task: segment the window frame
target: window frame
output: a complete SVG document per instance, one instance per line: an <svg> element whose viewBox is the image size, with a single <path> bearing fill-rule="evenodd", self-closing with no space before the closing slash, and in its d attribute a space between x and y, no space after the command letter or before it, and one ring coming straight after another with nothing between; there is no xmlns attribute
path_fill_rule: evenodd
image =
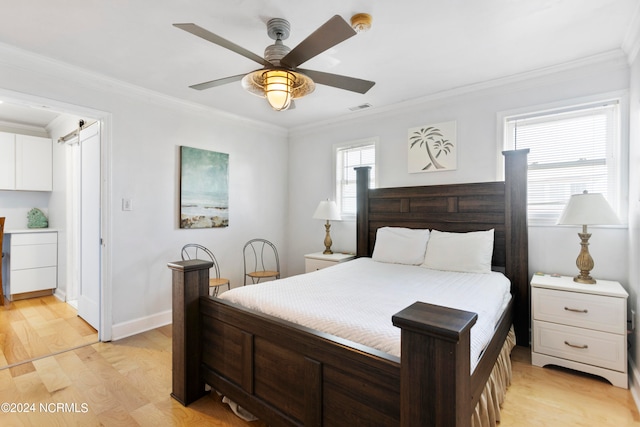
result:
<svg viewBox="0 0 640 427"><path fill-rule="evenodd" d="M332 171L334 195L334 199L338 207L342 220L351 221L356 221L356 213L347 213L343 212L341 200L341 180L342 176L338 178L338 155L341 150L370 146L374 146L375 156L374 166L376 171L373 177L374 179L374 188L378 186L379 141L379 137L371 137L340 143L333 144L333 166Z"/></svg>
<svg viewBox="0 0 640 427"><path fill-rule="evenodd" d="M618 109L614 132L616 131L615 140L611 147L607 147L608 162L614 162L611 166L615 175L609 178L609 186L615 188L616 193L610 202L611 206L620 218L621 225L615 226L596 226L619 228L628 226L628 190L629 164L624 159L628 159L629 147L628 119L629 103L628 91L624 90L586 97L569 99L558 102L540 105L529 106L497 113L497 154L498 158L496 176L498 180L504 180L504 159L501 153L505 150L514 150L513 142L509 137L508 129L509 125L508 120L516 117L520 118L575 111L600 104L617 103ZM555 227L560 225L551 222L529 217L528 222L529 226Z"/></svg>

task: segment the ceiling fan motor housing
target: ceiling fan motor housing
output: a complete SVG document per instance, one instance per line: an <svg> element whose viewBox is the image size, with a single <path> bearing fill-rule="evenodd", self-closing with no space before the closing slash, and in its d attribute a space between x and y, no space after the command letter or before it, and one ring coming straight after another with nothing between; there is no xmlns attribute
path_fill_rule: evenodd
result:
<svg viewBox="0 0 640 427"><path fill-rule="evenodd" d="M264 59L277 67L281 66L280 61L284 56L290 52L290 48L283 44L282 40L287 39L290 34L290 25L288 21L280 18L273 18L267 22L267 30L269 37L275 40L274 44L266 47L264 53Z"/></svg>
<svg viewBox="0 0 640 427"><path fill-rule="evenodd" d="M274 40L285 40L289 37L290 33L290 24L287 20L280 18L271 18L267 23L267 32L270 38Z"/></svg>
<svg viewBox="0 0 640 427"><path fill-rule="evenodd" d="M277 67L281 66L280 61L284 56L290 52L290 48L283 44L281 40L276 40L275 44L266 47L264 53L264 59L270 63Z"/></svg>

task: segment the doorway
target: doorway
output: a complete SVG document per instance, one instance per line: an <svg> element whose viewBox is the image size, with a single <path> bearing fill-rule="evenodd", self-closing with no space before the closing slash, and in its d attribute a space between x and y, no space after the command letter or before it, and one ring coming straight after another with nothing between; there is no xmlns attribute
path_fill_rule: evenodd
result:
<svg viewBox="0 0 640 427"><path fill-rule="evenodd" d="M108 264L108 253L104 250L107 231L107 219L103 213L108 211L108 161L107 157L111 122L110 114L98 111L6 91L0 89L0 99L36 112L45 105L48 112L57 111L62 119L54 121L52 127L45 127L53 140L53 149L64 161L65 169L70 165L75 165L72 169L76 177L74 181L64 175L70 172L65 170L61 178L54 175L54 187L57 179L60 186L47 196L59 211L54 226L61 229L64 237L59 249L59 266L67 272L59 276L58 286L65 286L64 291L76 294L79 312L83 306L88 308L74 323L88 321L99 333L93 341L110 341L111 335L110 292L104 278L109 276L103 266ZM90 159L82 171L82 155L77 146L70 150L66 144L58 143L58 138L77 126L79 117L86 117L96 121L96 126L84 129L79 139L85 142L85 162ZM38 303L38 307L63 313L62 317L67 316L64 308L54 308L56 296ZM86 279L81 277L83 269L85 274L92 270L92 287L81 286ZM31 332L18 332L38 343L37 335ZM89 331L81 329L80 334L84 336L86 343L90 344ZM83 202L89 202L93 209L79 210ZM75 189L62 189L68 182L75 182ZM52 354L71 349L61 345ZM68 191L75 195L66 200ZM81 240L83 235L88 236L86 241ZM56 339L57 343L62 344L63 339ZM78 163L72 162L74 155ZM34 312L33 307L28 307L29 311ZM83 185L82 176L87 179ZM43 353L36 358L47 356ZM63 300L67 299L62 291ZM74 283L77 288L73 290Z"/></svg>

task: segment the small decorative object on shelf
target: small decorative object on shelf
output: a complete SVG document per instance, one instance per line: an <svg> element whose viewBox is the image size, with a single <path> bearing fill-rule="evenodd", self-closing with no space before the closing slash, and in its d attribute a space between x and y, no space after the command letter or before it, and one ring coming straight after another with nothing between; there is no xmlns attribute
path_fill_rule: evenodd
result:
<svg viewBox="0 0 640 427"><path fill-rule="evenodd" d="M27 213L28 223L27 225L29 229L35 228L48 228L48 220L44 213L38 208L33 208Z"/></svg>

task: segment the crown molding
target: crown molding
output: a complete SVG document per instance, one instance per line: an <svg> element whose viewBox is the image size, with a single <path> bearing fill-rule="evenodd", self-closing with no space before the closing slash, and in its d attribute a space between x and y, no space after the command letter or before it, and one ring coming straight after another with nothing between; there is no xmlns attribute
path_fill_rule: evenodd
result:
<svg viewBox="0 0 640 427"><path fill-rule="evenodd" d="M22 134L27 134L35 136L48 137L46 129L36 126L29 125L11 122L0 120L0 131L5 132L15 133Z"/></svg>
<svg viewBox="0 0 640 427"><path fill-rule="evenodd" d="M282 127L236 115L197 103L185 100L161 93L132 84L95 72L9 45L0 43L0 64L19 70L40 73L52 78L59 79L72 80L77 86L96 90L100 92L115 93L129 97L134 97L149 102L153 102L182 110L186 109L201 113L213 114L223 120L260 131L282 136L287 136L287 129ZM53 101L51 107L65 103ZM29 99L35 96L25 94ZM15 99L21 99L18 94Z"/></svg>
<svg viewBox="0 0 640 427"><path fill-rule="evenodd" d="M479 95L488 91L503 88L511 91L546 85L553 82L565 80L573 77L568 74L576 70L589 68L593 70L612 69L628 69L627 57L621 48L594 55L568 62L476 83L449 89L421 97L412 99L384 107L362 110L324 121L297 127L290 130L288 134L297 136L313 132L331 125L348 122L355 122L369 119L374 116L387 116L391 114L401 114L442 100L460 96Z"/></svg>

